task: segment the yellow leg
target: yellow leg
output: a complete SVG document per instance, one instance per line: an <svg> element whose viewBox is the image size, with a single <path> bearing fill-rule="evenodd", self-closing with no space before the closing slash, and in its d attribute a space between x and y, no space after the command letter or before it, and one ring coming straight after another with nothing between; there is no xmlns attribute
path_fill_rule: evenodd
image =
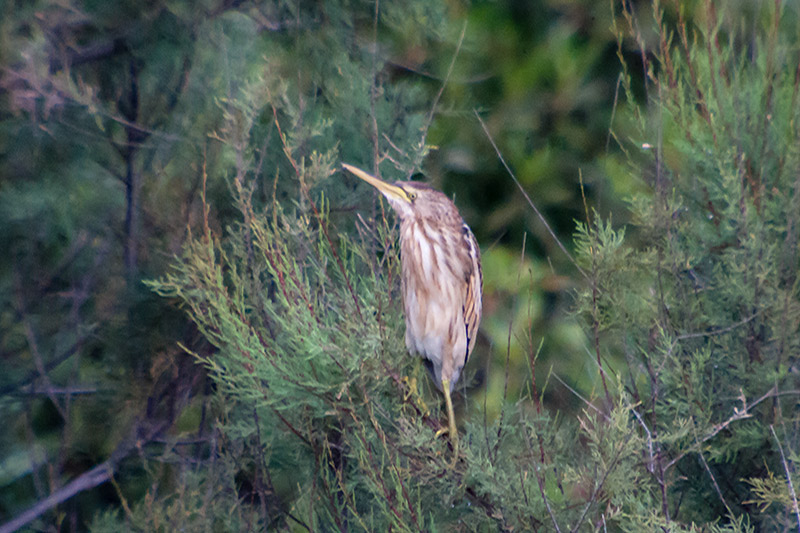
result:
<svg viewBox="0 0 800 533"><path fill-rule="evenodd" d="M442 387L445 398L449 424L450 438L453 446L454 454L454 458L453 463L455 464L458 458L459 446L459 440L456 425L454 411L450 394L450 384L448 379L442 379Z"/></svg>

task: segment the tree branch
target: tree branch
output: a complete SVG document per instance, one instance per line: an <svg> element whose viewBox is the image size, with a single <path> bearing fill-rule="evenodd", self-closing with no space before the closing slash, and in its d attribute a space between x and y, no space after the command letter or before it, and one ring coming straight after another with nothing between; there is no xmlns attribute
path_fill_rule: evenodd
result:
<svg viewBox="0 0 800 533"><path fill-rule="evenodd" d="M15 518L0 526L0 533L11 533L18 530L54 507L62 503L78 493L95 487L109 480L113 473L115 466L115 461L109 459L77 477L72 481Z"/></svg>

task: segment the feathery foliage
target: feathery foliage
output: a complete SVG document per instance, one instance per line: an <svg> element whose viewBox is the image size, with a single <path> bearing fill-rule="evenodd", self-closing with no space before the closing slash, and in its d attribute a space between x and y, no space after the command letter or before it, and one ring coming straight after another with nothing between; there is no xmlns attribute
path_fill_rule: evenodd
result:
<svg viewBox="0 0 800 533"><path fill-rule="evenodd" d="M553 271L550 282L575 287L572 323L584 326L578 342L552 339L564 331L533 331L539 311L531 287L543 283L538 264L482 241L489 291L483 343L493 352L505 341L505 374L495 371L486 380L503 398L487 398L486 390L459 395L460 454L454 459L440 395L404 345L396 224L388 206L336 169L341 159L398 179L411 175L429 152L428 129L436 139L472 109L443 114L440 102L469 101L472 82L449 79L464 67L439 68L434 105L414 76L429 76L415 58L431 49L461 50L492 67L493 57L514 51L526 74L497 74L512 101L500 111L510 153L522 153L526 188L545 169L578 169L582 161L558 155L597 145L577 126L599 96L579 83L604 52L554 25L531 58L514 46L514 26L492 18L490 6L476 6L470 28L457 24L458 5L408 1L376 3L155 2L148 11L127 3L115 10L90 5L84 12L50 4L39 15L42 30L1 32L26 46L5 89L22 112L43 121L16 142L43 135L30 168L15 154L8 159L31 174L2 189L0 209L8 226L2 238L14 257L4 273L3 353L30 354L41 369L28 381L22 356L7 371L20 391L39 378L64 435L59 448L36 437L33 422L14 426L35 451L3 455L3 482L29 469L37 497L67 493L73 445L109 466L81 490L110 480L117 508L93 514L91 531L452 531L726 531L791 530L800 527L796 468L800 447L798 412L800 161L800 13L792 3L655 2L634 12L631 2L612 3L610 11L623 70L608 151L591 173L573 243L554 264L574 258L575 280ZM61 400L42 363L51 352L56 365L96 341L95 327L103 339L126 338L111 353L75 362L68 383L112 371L121 392L105 405L80 406L70 386ZM534 150L523 113L531 78L556 94L535 114L550 145ZM614 189L628 193L628 213L606 218L593 191L603 164ZM94 132L73 159L55 139L74 131ZM485 237L526 204L516 200L496 215ZM28 419L42 410L12 398L9 413ZM149 323L142 309L156 300L172 311ZM53 275L22 284L24 273L46 263ZM78 209L97 214L78 232L70 213ZM541 225L534 246L561 252ZM542 202L582 193L559 184ZM90 439L99 433L122 442L113 452ZM41 456L56 456L47 488L43 481ZM474 36L501 34L483 56ZM120 181L126 201L98 202L98 193L113 195ZM118 232L122 259L104 267ZM571 398L578 409L558 411L551 397ZM169 338L172 349L142 334L150 328ZM448 166L470 168L452 149ZM136 295L134 303L118 306L117 294ZM491 309L512 294L513 309ZM472 360L462 382L480 372ZM562 375L565 367L583 370L581 377ZM152 294L140 294L141 276Z"/></svg>
<svg viewBox="0 0 800 533"><path fill-rule="evenodd" d="M633 223L627 232L598 219L579 224L575 245L586 285L577 292L576 313L584 318L602 389L574 421L554 417L542 408L537 382L493 422L476 410L465 414L464 452L452 468L446 440L436 436L442 418L436 395L419 389L422 377L404 352L396 290L398 258L392 226L384 219L359 227L358 238L348 237L342 222L335 222L322 199L304 190L293 211L274 203L261 212L253 209L246 193L235 197L243 218L221 237L210 231L192 241L173 274L152 285L162 294L178 298L217 350L203 357L227 410L220 432L229 440L251 439L254 469L281 478L291 475L297 489L290 508L271 524L301 522L310 529L423 530L440 528L558 530L692 530L698 524L715 531L746 531L753 527L788 528L797 523L794 485L776 481L777 475L792 478L796 446L794 355L798 347L797 225L800 208L797 78L788 68L797 45L780 26L797 13L759 13L758 25L745 34L728 12L717 15L709 3L707 25L692 29L680 18L673 30L655 5L656 34L661 46L645 60L647 105L629 107L636 133L619 141L648 192L631 197ZM641 18L624 10L620 23L628 22L631 38L645 49ZM299 164L298 181L321 183L333 170L323 163L309 179ZM286 439L293 441L294 461L277 460ZM629 96L634 92L629 76L624 84ZM530 371L535 371L535 353L531 348Z"/></svg>

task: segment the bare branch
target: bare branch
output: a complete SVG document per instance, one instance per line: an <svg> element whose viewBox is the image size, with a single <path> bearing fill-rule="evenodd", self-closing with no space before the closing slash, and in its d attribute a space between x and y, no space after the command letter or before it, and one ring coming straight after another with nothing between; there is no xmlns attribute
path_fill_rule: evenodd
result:
<svg viewBox="0 0 800 533"><path fill-rule="evenodd" d="M81 492L95 487L109 480L113 473L114 468L111 460L107 460L81 475L12 520L0 526L0 533L11 533L21 528L54 507L64 502L73 496Z"/></svg>

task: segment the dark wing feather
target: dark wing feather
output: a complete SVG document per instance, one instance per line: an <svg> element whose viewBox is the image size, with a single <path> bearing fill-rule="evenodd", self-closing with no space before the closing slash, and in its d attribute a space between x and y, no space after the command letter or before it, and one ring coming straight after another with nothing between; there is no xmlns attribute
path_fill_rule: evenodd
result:
<svg viewBox="0 0 800 533"><path fill-rule="evenodd" d="M466 288L463 306L463 310L467 339L465 364L474 347L482 312L482 274L479 248L476 239L468 226L464 224L462 230L468 250L470 267L466 272Z"/></svg>

